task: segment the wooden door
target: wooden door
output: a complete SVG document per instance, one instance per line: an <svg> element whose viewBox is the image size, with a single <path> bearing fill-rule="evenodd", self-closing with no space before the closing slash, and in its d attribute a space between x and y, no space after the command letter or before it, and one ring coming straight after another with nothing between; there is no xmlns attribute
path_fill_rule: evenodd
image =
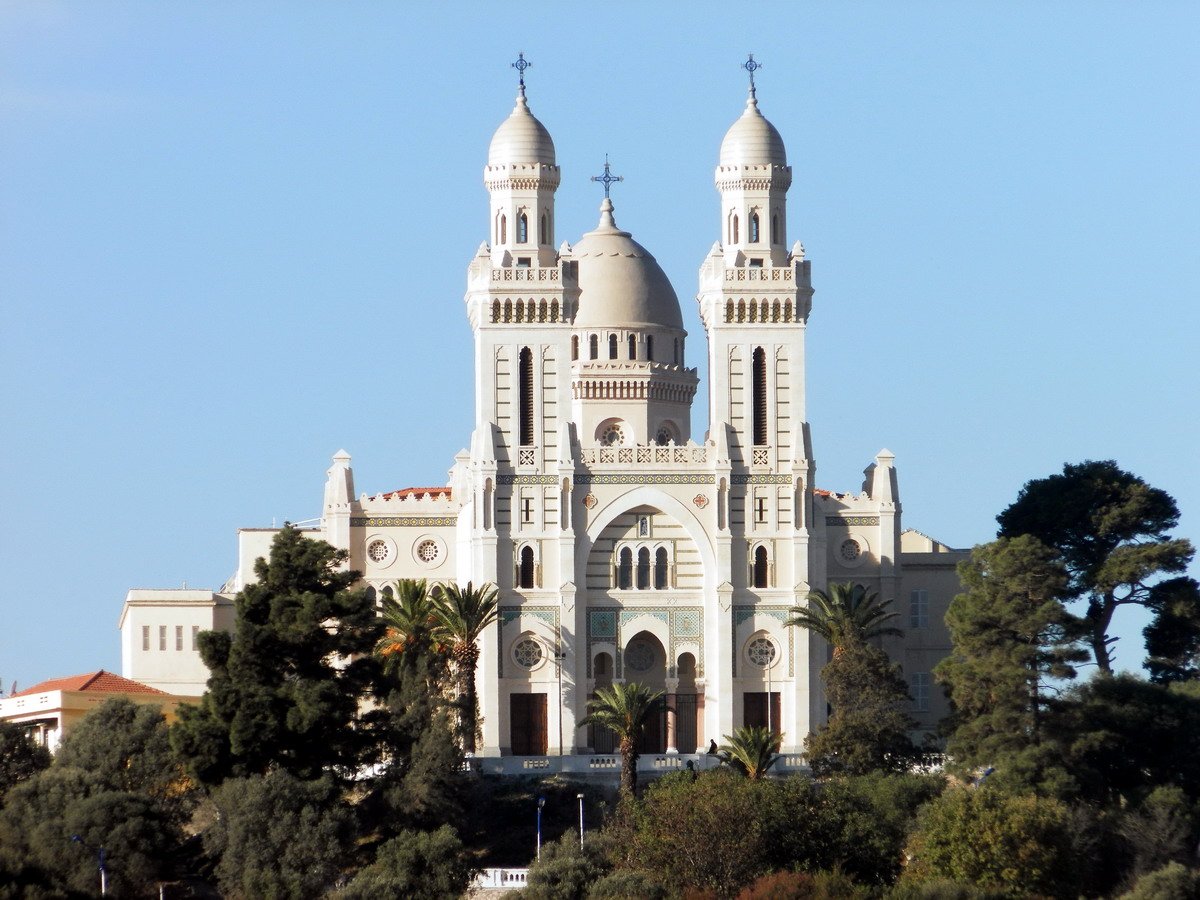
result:
<svg viewBox="0 0 1200 900"><path fill-rule="evenodd" d="M548 737L547 714L547 699L544 693L510 695L510 734L511 750L514 755L543 755L547 753Z"/></svg>
<svg viewBox="0 0 1200 900"><path fill-rule="evenodd" d="M743 697L743 724L748 727L768 727L768 692L744 692ZM779 692L770 692L770 727L774 734L778 735L782 733L780 718L781 705Z"/></svg>

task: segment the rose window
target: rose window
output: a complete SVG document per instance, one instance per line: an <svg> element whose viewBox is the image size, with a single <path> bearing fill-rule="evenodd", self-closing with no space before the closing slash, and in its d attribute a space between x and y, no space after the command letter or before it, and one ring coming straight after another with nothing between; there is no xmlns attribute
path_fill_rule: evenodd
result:
<svg viewBox="0 0 1200 900"><path fill-rule="evenodd" d="M440 552L437 542L432 540L424 540L416 547L416 554L419 560L425 563L433 563L438 557Z"/></svg>
<svg viewBox="0 0 1200 900"><path fill-rule="evenodd" d="M376 563L382 563L387 559L390 553L389 547L386 541L382 540L375 540L370 543L367 548L367 555L370 560Z"/></svg>
<svg viewBox="0 0 1200 900"><path fill-rule="evenodd" d="M533 669L542 661L543 651L540 643L531 638L524 638L517 643L514 649L514 657L517 663L527 669Z"/></svg>
<svg viewBox="0 0 1200 900"><path fill-rule="evenodd" d="M600 444L604 446L614 446L622 444L624 439L622 431L619 425L615 424L610 424L604 428L600 436Z"/></svg>
<svg viewBox="0 0 1200 900"><path fill-rule="evenodd" d="M851 562L858 560L862 553L862 549L858 542L854 538L850 538L842 542L839 552L841 557L844 561Z"/></svg>
<svg viewBox="0 0 1200 900"><path fill-rule="evenodd" d="M747 655L751 662L760 668L768 668L773 662L776 655L776 649L774 644L769 638L759 637L751 641L747 649Z"/></svg>
<svg viewBox="0 0 1200 900"><path fill-rule="evenodd" d="M647 641L634 641L626 650L624 659L627 667L633 671L644 672L650 669L654 662L655 656L653 647Z"/></svg>

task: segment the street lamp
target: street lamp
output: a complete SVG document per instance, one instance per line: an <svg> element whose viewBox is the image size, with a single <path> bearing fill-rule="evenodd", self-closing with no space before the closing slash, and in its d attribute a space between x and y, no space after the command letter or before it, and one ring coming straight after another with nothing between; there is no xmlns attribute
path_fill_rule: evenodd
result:
<svg viewBox="0 0 1200 900"><path fill-rule="evenodd" d="M107 881L106 858L105 849L101 847L97 850L98 858L98 869L100 876L101 892L102 897L107 895ZM77 834L71 837L72 842L78 843L86 849L93 849L83 841L81 836Z"/></svg>
<svg viewBox="0 0 1200 900"><path fill-rule="evenodd" d="M537 800L537 831L536 858L540 863L541 843L541 822L542 812L546 801L544 796L539 796Z"/></svg>
<svg viewBox="0 0 1200 900"><path fill-rule="evenodd" d="M581 850L583 849L584 837L584 793L578 793L577 797L579 804L580 844Z"/></svg>

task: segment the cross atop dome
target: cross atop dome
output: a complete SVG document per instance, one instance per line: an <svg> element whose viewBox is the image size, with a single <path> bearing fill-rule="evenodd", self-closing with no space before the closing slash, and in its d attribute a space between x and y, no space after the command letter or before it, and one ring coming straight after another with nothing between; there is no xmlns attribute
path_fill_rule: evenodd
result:
<svg viewBox="0 0 1200 900"><path fill-rule="evenodd" d="M748 71L750 80L750 93L753 97L756 91L755 80L755 73L758 69L762 68L762 64L754 60L753 53L749 53L747 61L740 66Z"/></svg>
<svg viewBox="0 0 1200 900"><path fill-rule="evenodd" d="M510 64L511 67L517 69L519 73L519 86L520 92L523 96L525 90L524 73L526 69L532 66L532 63L524 59L523 52L519 52L518 56L518 60Z"/></svg>
<svg viewBox="0 0 1200 900"><path fill-rule="evenodd" d="M605 199L609 199L611 185L615 183L623 182L623 176L615 176L611 175L608 154L606 154L604 166L604 172L602 176L591 176L591 181L603 184Z"/></svg>

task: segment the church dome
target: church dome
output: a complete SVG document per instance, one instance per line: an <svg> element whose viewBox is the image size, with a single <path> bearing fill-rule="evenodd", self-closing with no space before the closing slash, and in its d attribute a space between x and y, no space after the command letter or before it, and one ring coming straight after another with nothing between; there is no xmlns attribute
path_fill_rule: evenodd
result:
<svg viewBox="0 0 1200 900"><path fill-rule="evenodd" d="M787 166L784 142L778 131L759 111L756 98L752 92L743 113L728 130L721 144L719 166L764 165Z"/></svg>
<svg viewBox="0 0 1200 900"><path fill-rule="evenodd" d="M555 148L548 130L530 111L522 88L513 111L496 130L489 147L488 166L511 164L534 164L555 165Z"/></svg>
<svg viewBox="0 0 1200 900"><path fill-rule="evenodd" d="M573 257L578 260L579 308L574 322L577 327L617 328L655 326L683 330L683 324L678 298L669 280L653 256L627 232L618 229L613 218L611 201L606 198L601 207L601 219L598 227L582 237L573 249Z"/></svg>

